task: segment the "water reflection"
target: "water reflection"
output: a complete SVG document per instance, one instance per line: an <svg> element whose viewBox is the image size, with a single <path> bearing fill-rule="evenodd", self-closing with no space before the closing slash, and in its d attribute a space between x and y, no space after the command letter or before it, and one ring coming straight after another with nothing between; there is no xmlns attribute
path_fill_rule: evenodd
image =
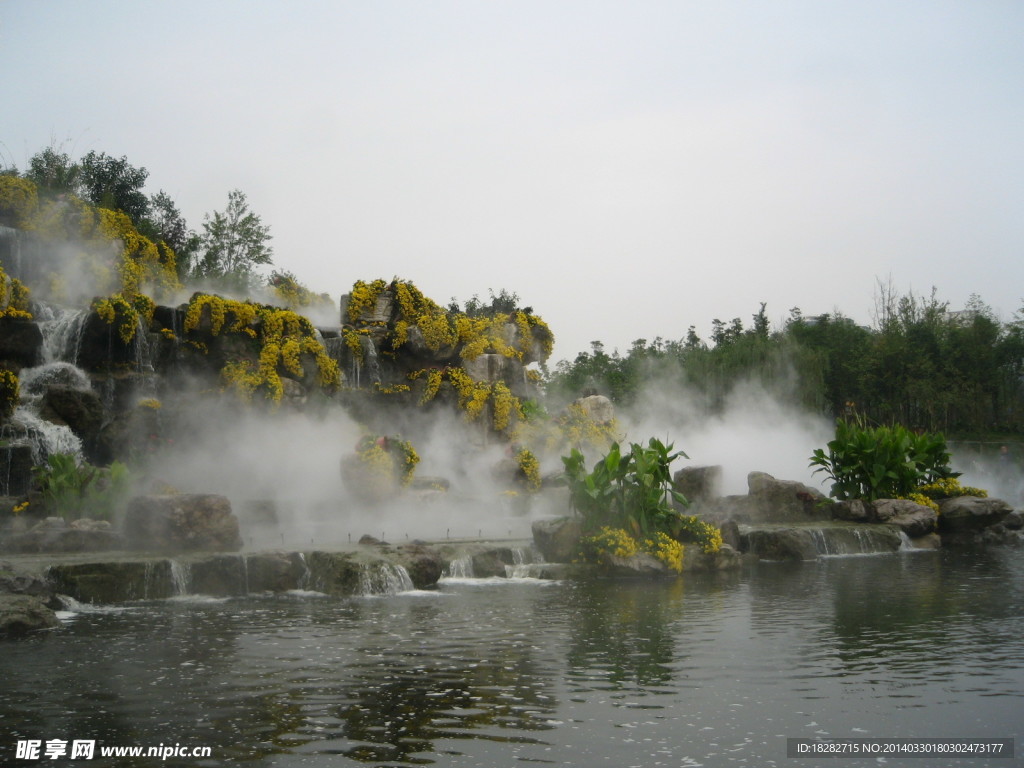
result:
<svg viewBox="0 0 1024 768"><path fill-rule="evenodd" d="M83 612L56 633L5 645L0 660L0 717L13 741L0 745L0 763L18 738L93 738L100 744L152 745L177 742L214 747L214 759L189 765L259 764L264 765L497 765L537 761L571 764L657 765L784 764L785 736L1021 736L1017 713L1024 698L1024 602L1021 553L1005 550L968 556L940 553L835 559L812 564L760 566L754 572L651 583L624 581L448 584L435 593L347 599L299 595L220 601L169 601L134 604L126 610Z"/></svg>

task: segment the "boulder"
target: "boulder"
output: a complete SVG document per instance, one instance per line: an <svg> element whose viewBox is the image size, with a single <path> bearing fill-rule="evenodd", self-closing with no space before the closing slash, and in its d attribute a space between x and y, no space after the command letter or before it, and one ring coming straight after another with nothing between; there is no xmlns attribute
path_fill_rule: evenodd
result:
<svg viewBox="0 0 1024 768"><path fill-rule="evenodd" d="M38 598L28 595L8 595L0 595L0 637L15 637L24 635L31 632L56 628L60 623L54 611L45 606Z"/></svg>
<svg viewBox="0 0 1024 768"><path fill-rule="evenodd" d="M577 555L582 532L580 520L574 517L562 517L535 520L532 525L533 541L545 560L549 562L558 562L567 563L572 561Z"/></svg>
<svg viewBox="0 0 1024 768"><path fill-rule="evenodd" d="M1014 510L1004 501L999 499L962 496L940 501L939 532L956 534L976 532L1002 522Z"/></svg>
<svg viewBox="0 0 1024 768"><path fill-rule="evenodd" d="M868 523L873 521L873 510L869 502L858 499L836 502L832 507L832 513L833 519L841 520L851 522Z"/></svg>
<svg viewBox="0 0 1024 768"><path fill-rule="evenodd" d="M678 470L673 477L673 484L676 491L680 493L692 504L700 504L717 500L721 495L722 469L720 465L707 466L687 467Z"/></svg>
<svg viewBox="0 0 1024 768"><path fill-rule="evenodd" d="M95 440L103 424L104 412L102 401L95 392L68 387L50 387L46 392L41 411L42 416L52 421L65 423L83 441Z"/></svg>
<svg viewBox="0 0 1024 768"><path fill-rule="evenodd" d="M53 595L52 589L46 580L37 574L18 570L8 562L0 561L0 594L16 594L32 596L44 601L49 601Z"/></svg>
<svg viewBox="0 0 1024 768"><path fill-rule="evenodd" d="M915 538L929 534L936 530L938 517L935 511L931 508L906 499L881 499L872 503L873 517L872 522L887 523L895 525L901 529L908 537Z"/></svg>
<svg viewBox="0 0 1024 768"><path fill-rule="evenodd" d="M3 543L3 550L13 553L58 553L99 552L123 549L123 543L121 536L112 530L108 521L76 520L70 525L60 517L50 517L38 523L27 531L10 536Z"/></svg>
<svg viewBox="0 0 1024 768"><path fill-rule="evenodd" d="M580 398L573 403L579 406L587 417L592 421L598 424L607 424L614 420L615 416L615 411L614 406L611 400L605 396L596 394Z"/></svg>
<svg viewBox="0 0 1024 768"><path fill-rule="evenodd" d="M0 360L16 368L26 368L36 366L42 360L43 338L39 325L33 320L15 317L0 317Z"/></svg>
<svg viewBox="0 0 1024 768"><path fill-rule="evenodd" d="M819 490L795 481L778 480L769 474L761 472L751 472L748 476L748 494L751 500L751 512L755 521L764 522L805 522L830 519L832 502Z"/></svg>
<svg viewBox="0 0 1024 768"><path fill-rule="evenodd" d="M124 523L124 536L129 546L137 549L175 552L192 551L236 551L242 547L238 521L231 509L230 501L226 497L213 494L174 494L135 497L129 502Z"/></svg>

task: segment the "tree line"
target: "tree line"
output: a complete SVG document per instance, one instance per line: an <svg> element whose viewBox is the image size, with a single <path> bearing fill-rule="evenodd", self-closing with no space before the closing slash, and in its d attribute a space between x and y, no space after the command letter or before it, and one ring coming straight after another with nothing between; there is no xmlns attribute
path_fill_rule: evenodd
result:
<svg viewBox="0 0 1024 768"><path fill-rule="evenodd" d="M1012 321L1002 323L981 299L974 295L963 310L955 312L933 292L930 296L900 295L889 286L880 285L876 297L873 327L861 326L839 312L807 318L795 307L780 328L772 329L764 303L746 327L739 317L729 322L714 319L710 339L705 343L691 326L685 338L673 341L637 339L623 356L617 350L609 354L598 340L570 361L561 361L548 376L548 393L556 401L566 401L585 393L604 393L620 406L631 406L644 396L646 385L676 384L689 390L709 415L724 409L728 394L741 382L753 381L785 401L833 417L856 415L879 424L901 424L915 430L939 432L959 438L1024 434L1024 317L1019 311Z"/></svg>
<svg viewBox="0 0 1024 768"><path fill-rule="evenodd" d="M33 155L23 171L14 166L0 167L0 185L5 177L19 179L30 183L40 198L49 199L74 196L96 207L126 214L139 233L153 241L163 243L173 251L179 279L183 282L202 282L211 288L244 293L265 284L293 293L306 291L288 271L273 271L268 278L261 276L257 269L272 264L271 228L250 208L246 195L239 189L229 191L226 208L205 215L199 232L190 228L174 200L163 189L148 195L144 189L150 173L144 168L132 165L125 156L119 158L92 150L77 160L58 148L51 146Z"/></svg>

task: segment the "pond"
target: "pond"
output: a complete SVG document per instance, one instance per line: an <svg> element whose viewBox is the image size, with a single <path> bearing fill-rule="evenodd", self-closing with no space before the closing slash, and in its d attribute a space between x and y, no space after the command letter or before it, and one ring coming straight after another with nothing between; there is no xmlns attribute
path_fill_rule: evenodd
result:
<svg viewBox="0 0 1024 768"><path fill-rule="evenodd" d="M997 548L829 558L802 564L759 564L745 571L656 582L615 579L555 582L527 579L444 579L436 590L342 599L305 592L221 600L196 596L123 605L78 607L56 632L4 644L0 658L0 719L8 743L0 744L3 765L32 764L15 756L17 741L92 740L96 755L74 765L459 766L811 766L821 760L787 758L787 738L1014 738L1020 755L1024 686L1024 550ZM1013 766L1014 758L847 758L824 762L838 766ZM102 757L103 746L158 746L179 750L169 758ZM209 756L191 756L195 747L208 747Z"/></svg>

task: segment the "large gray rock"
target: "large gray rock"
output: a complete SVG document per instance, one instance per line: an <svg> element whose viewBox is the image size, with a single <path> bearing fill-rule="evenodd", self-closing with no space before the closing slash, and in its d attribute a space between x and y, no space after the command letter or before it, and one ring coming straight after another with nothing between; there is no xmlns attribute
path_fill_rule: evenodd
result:
<svg viewBox="0 0 1024 768"><path fill-rule="evenodd" d="M532 533L534 542L544 559L550 562L570 563L577 555L582 531L580 520L575 517L561 517L535 520L532 525Z"/></svg>
<svg viewBox="0 0 1024 768"><path fill-rule="evenodd" d="M58 517L49 517L39 522L27 531L13 534L3 541L2 546L4 551L12 553L58 553L101 552L122 549L124 545L122 537L112 530L108 522L83 519L74 521L70 524Z"/></svg>
<svg viewBox="0 0 1024 768"><path fill-rule="evenodd" d="M1011 506L1001 499L961 496L940 501L939 531L956 534L975 532L1000 523L1013 511Z"/></svg>
<svg viewBox="0 0 1024 768"><path fill-rule="evenodd" d="M721 496L722 468L719 464L711 466L704 466L686 467L679 470L673 475L673 483L675 490L683 495L692 504L700 504L716 500Z"/></svg>
<svg viewBox="0 0 1024 768"><path fill-rule="evenodd" d="M881 499L872 503L873 515L872 522L887 523L895 525L901 529L909 538L917 538L934 532L937 527L938 516L934 510L907 499Z"/></svg>
<svg viewBox="0 0 1024 768"><path fill-rule="evenodd" d="M0 637L15 637L42 630L52 629L60 625L54 611L48 608L37 598L27 595L8 595L0 595Z"/></svg>
<svg viewBox="0 0 1024 768"><path fill-rule="evenodd" d="M7 363L15 368L32 367L38 364L42 359L43 336L39 326L34 320L12 317L0 317L0 361Z"/></svg>
<svg viewBox="0 0 1024 768"><path fill-rule="evenodd" d="M232 512L230 502L226 497L213 494L174 494L141 496L133 498L128 505L123 530L128 546L142 550L175 552L196 551L237 551L242 545L237 517Z"/></svg>
<svg viewBox="0 0 1024 768"><path fill-rule="evenodd" d="M748 476L748 492L751 502L751 513L755 522L800 522L831 520L831 501L818 490L795 481L779 480L764 472L751 472Z"/></svg>

